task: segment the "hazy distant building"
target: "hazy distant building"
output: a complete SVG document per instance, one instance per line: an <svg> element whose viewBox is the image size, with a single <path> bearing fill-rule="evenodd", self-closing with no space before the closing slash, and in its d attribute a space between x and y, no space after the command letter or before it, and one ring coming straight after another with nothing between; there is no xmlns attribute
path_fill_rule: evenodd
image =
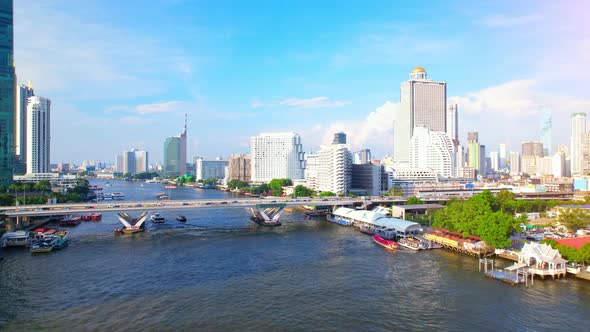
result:
<svg viewBox="0 0 590 332"><path fill-rule="evenodd" d="M225 169L228 165L228 161L223 160L219 157L214 160L205 160L200 157L195 157L195 176L196 180L217 179L221 179L225 178Z"/></svg>
<svg viewBox="0 0 590 332"><path fill-rule="evenodd" d="M340 133L335 133L334 136L332 144L346 144L347 142L346 134L343 132L338 132Z"/></svg>
<svg viewBox="0 0 590 332"><path fill-rule="evenodd" d="M454 161L454 146L452 140L445 132L431 131L424 127L415 127L414 134L410 142L410 160L409 167L414 169L421 168L427 168L432 170L439 176L447 178L453 177L455 173L453 161Z"/></svg>
<svg viewBox="0 0 590 332"><path fill-rule="evenodd" d="M300 136L295 133L263 133L259 135L251 138L251 165L252 169L251 174L253 182L260 183L269 182L275 178L303 179L304 175L304 154Z"/></svg>
<svg viewBox="0 0 590 332"><path fill-rule="evenodd" d="M131 149L132 150L125 151L120 155L116 155L116 171L125 174L134 175L140 173L149 172L149 163L148 152L143 150Z"/></svg>
<svg viewBox="0 0 590 332"><path fill-rule="evenodd" d="M481 175L481 165L482 161L481 150L481 146L478 141L478 132L470 132L467 134L468 152L468 166L476 170Z"/></svg>
<svg viewBox="0 0 590 332"><path fill-rule="evenodd" d="M71 168L70 164L69 163L65 163L59 162L57 166L57 172L60 173L69 173Z"/></svg>
<svg viewBox="0 0 590 332"><path fill-rule="evenodd" d="M586 113L573 113L570 118L571 120L571 147L570 152L571 166L571 170L572 174L580 174L582 171L583 158L582 157L583 152L582 149L583 142L582 142L584 134L586 133Z"/></svg>
<svg viewBox="0 0 590 332"><path fill-rule="evenodd" d="M27 123L27 107L30 97L34 96L34 91L30 80L28 85L21 85L17 87L16 92L17 93L16 97L15 130L15 151L16 155L15 166L15 174L24 174L26 171L26 151L27 143L26 145L27 133L26 129Z"/></svg>
<svg viewBox="0 0 590 332"><path fill-rule="evenodd" d="M537 167L536 174L539 175L543 176L552 175L553 172L552 167L553 161L553 157L549 156L546 156L542 157L537 157Z"/></svg>
<svg viewBox="0 0 590 332"><path fill-rule="evenodd" d="M346 195L351 190L351 178L352 156L345 144L333 144L331 145L325 145L321 146L318 155L318 169L317 178L319 191L328 191L333 193Z"/></svg>
<svg viewBox="0 0 590 332"><path fill-rule="evenodd" d="M499 155L497 151L490 151L490 166L493 171L497 172L499 169Z"/></svg>
<svg viewBox="0 0 590 332"><path fill-rule="evenodd" d="M401 106L395 117L394 124L394 152L393 156L396 163L409 163L409 143L414 131L414 127L425 127L432 131L447 132L446 97L446 83L434 81L427 78L427 74L423 67L415 67L410 74L410 79L401 84L400 93Z"/></svg>
<svg viewBox="0 0 590 332"><path fill-rule="evenodd" d="M34 96L29 98L27 106L27 127L26 125L27 136L26 140L27 146L26 173L50 173L50 118L51 100L42 97Z"/></svg>
<svg viewBox="0 0 590 332"><path fill-rule="evenodd" d="M354 152L353 159L353 163L356 164L362 164L371 163L372 157L370 149L365 149L358 151Z"/></svg>
<svg viewBox="0 0 590 332"><path fill-rule="evenodd" d="M114 168L115 172L120 172L122 173L124 169L123 157L124 156L119 154L115 156L115 163Z"/></svg>
<svg viewBox="0 0 590 332"><path fill-rule="evenodd" d="M564 154L558 152L553 155L552 160L552 175L557 178L563 177L567 176L566 159Z"/></svg>
<svg viewBox="0 0 590 332"><path fill-rule="evenodd" d="M450 104L448 105L447 116L446 126L447 130L446 131L449 136L454 142L456 145L459 141L458 132L458 105L456 104Z"/></svg>
<svg viewBox="0 0 590 332"><path fill-rule="evenodd" d="M122 173L131 175L135 174L136 166L135 152L136 151L133 150L129 151L124 151L122 155L123 159L123 169Z"/></svg>
<svg viewBox="0 0 590 332"><path fill-rule="evenodd" d="M506 151L506 144L502 143L497 145L497 149L499 161L499 168L501 169L505 169L506 167L507 154Z"/></svg>
<svg viewBox="0 0 590 332"><path fill-rule="evenodd" d="M228 172L229 180L237 180L247 182L251 182L251 159L250 155L246 154L232 154L229 158Z"/></svg>
<svg viewBox="0 0 590 332"><path fill-rule="evenodd" d="M518 152L510 151L509 157L510 169L510 174L513 175L519 175L521 172L521 160L520 155Z"/></svg>
<svg viewBox="0 0 590 332"><path fill-rule="evenodd" d="M137 173L141 173L148 172L149 170L149 164L148 153L147 151L139 150L135 150L135 168L134 172Z"/></svg>
<svg viewBox="0 0 590 332"><path fill-rule="evenodd" d="M15 109L16 83L14 63L13 24L13 1L0 1L0 11L1 15L0 26L1 35L0 42L0 79L0 185L7 186L12 183L14 172L15 150Z"/></svg>
<svg viewBox="0 0 590 332"><path fill-rule="evenodd" d="M558 144L556 148L556 152L559 153L563 154L566 158L569 158L570 154L569 153L569 146L566 144Z"/></svg>
<svg viewBox="0 0 590 332"><path fill-rule="evenodd" d="M543 146L543 156L551 156L552 138L552 116L551 109L545 106L542 110L541 124L540 129L541 127L541 139Z"/></svg>
<svg viewBox="0 0 590 332"><path fill-rule="evenodd" d="M525 141L527 142L522 142L522 157L534 156L535 157L543 157L543 143L539 141L531 142L533 141Z"/></svg>

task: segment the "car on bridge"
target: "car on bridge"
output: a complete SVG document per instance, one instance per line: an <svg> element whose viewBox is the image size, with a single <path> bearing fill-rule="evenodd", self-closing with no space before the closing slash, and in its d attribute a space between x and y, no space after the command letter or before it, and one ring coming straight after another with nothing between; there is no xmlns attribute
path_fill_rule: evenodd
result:
<svg viewBox="0 0 590 332"><path fill-rule="evenodd" d="M239 201L233 201L230 203L235 204L239 203L237 202Z"/></svg>
<svg viewBox="0 0 590 332"><path fill-rule="evenodd" d="M186 202L181 202L183 203L180 205L186 206L190 204Z"/></svg>

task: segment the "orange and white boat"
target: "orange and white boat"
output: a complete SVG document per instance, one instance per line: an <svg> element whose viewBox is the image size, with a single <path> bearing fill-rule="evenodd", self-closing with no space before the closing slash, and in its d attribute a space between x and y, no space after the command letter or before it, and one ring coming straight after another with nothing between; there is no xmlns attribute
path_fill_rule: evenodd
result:
<svg viewBox="0 0 590 332"><path fill-rule="evenodd" d="M372 238L375 243L391 251L396 250L399 248L399 244L397 242L385 239L382 237L378 235L373 235Z"/></svg>

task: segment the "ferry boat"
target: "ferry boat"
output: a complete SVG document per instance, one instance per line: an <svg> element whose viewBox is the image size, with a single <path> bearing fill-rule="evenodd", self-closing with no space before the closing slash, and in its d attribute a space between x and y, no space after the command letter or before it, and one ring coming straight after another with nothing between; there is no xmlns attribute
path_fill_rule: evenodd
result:
<svg viewBox="0 0 590 332"><path fill-rule="evenodd" d="M150 218L150 220L154 223L163 223L165 222L165 218L158 213L154 213Z"/></svg>
<svg viewBox="0 0 590 332"><path fill-rule="evenodd" d="M89 216L91 216L91 220L94 221L101 221L102 217L102 214L100 213L94 213Z"/></svg>
<svg viewBox="0 0 590 332"><path fill-rule="evenodd" d="M163 188L170 189L174 189L177 187L174 185L167 185Z"/></svg>
<svg viewBox="0 0 590 332"><path fill-rule="evenodd" d="M392 251L395 250L399 248L399 244L397 242L393 241L387 240L378 235L373 235L372 238L375 243L387 249Z"/></svg>
<svg viewBox="0 0 590 332"><path fill-rule="evenodd" d="M76 226L80 224L81 222L81 216L79 215L70 215L72 216L67 216L60 221L60 226L64 227L67 226Z"/></svg>
<svg viewBox="0 0 590 332"><path fill-rule="evenodd" d="M187 219L184 215L180 215L176 217L177 220L181 222L186 222L187 220Z"/></svg>
<svg viewBox="0 0 590 332"><path fill-rule="evenodd" d="M82 221L92 221L92 214L84 214L86 215L82 215L81 218Z"/></svg>
<svg viewBox="0 0 590 332"><path fill-rule="evenodd" d="M121 192L113 192L112 195L112 199L115 200L123 200L125 199L125 195Z"/></svg>
<svg viewBox="0 0 590 332"><path fill-rule="evenodd" d="M31 246L30 252L33 253L47 253L52 251L54 247L57 243L59 241L57 236L51 235L50 235L45 238L40 240L35 241Z"/></svg>
<svg viewBox="0 0 590 332"><path fill-rule="evenodd" d="M161 192L156 194L156 198L159 200L168 200L169 198L169 196L165 193Z"/></svg>
<svg viewBox="0 0 590 332"><path fill-rule="evenodd" d="M60 230L55 233L55 238L56 236L57 240L53 246L53 250L60 250L64 248L68 245L69 241L69 232L65 230Z"/></svg>
<svg viewBox="0 0 590 332"><path fill-rule="evenodd" d="M27 231L16 231L14 232L8 232L3 235L0 239L0 243L2 247L25 247L29 244L30 238L30 233Z"/></svg>
<svg viewBox="0 0 590 332"><path fill-rule="evenodd" d="M398 241L399 245L407 249L413 250L415 251L428 249L428 248L425 243L419 240L411 238L403 238Z"/></svg>

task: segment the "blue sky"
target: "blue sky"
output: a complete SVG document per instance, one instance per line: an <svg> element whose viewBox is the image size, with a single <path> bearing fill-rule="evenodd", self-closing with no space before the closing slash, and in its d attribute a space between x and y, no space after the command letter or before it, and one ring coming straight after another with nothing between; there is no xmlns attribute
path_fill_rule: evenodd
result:
<svg viewBox="0 0 590 332"><path fill-rule="evenodd" d="M79 162L85 159L113 161L115 153L132 148L147 149L151 154L151 162L161 161L163 139L181 132L184 112L189 114L189 156L213 157L249 151L249 137L266 131L293 131L301 133L305 150L315 150L336 131L347 131L352 148L368 147L379 157L392 150L391 124L399 102L399 85L416 65L425 67L431 79L447 81L449 100L459 103L461 140L467 131L478 130L483 143L491 147L501 142L520 152L519 141L539 138L540 104L553 108L554 143L569 143L569 112L590 110L588 75L590 47L590 29L582 14L590 9L584 2L498 1L481 4L469 1L289 1L95 0L15 0L15 55L19 83L32 78L37 94L52 99L52 162L64 161Z"/></svg>

